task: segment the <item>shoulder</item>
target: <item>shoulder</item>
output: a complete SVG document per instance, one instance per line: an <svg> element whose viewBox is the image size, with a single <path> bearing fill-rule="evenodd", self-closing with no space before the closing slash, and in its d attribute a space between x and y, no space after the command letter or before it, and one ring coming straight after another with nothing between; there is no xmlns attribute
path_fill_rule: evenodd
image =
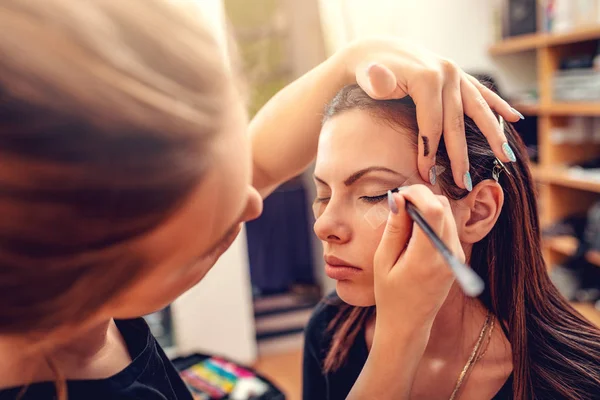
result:
<svg viewBox="0 0 600 400"><path fill-rule="evenodd" d="M115 323L124 340L133 359L145 351L151 350L154 347L153 344L156 340L152 334L149 327L143 318L139 318L123 320L115 320Z"/></svg>

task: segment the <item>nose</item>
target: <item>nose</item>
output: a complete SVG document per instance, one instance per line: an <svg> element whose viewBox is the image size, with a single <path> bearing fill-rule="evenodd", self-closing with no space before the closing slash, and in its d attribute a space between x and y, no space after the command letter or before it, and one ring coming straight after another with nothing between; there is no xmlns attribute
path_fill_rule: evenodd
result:
<svg viewBox="0 0 600 400"><path fill-rule="evenodd" d="M247 202L246 207L242 216L242 222L253 220L257 218L261 215L263 208L263 202L262 198L256 189L252 186L248 184L248 198Z"/></svg>
<svg viewBox="0 0 600 400"><path fill-rule="evenodd" d="M315 233L319 238L321 240L329 243L342 244L348 242L351 237L351 231L349 226L337 215L331 210L326 209L316 220L313 228Z"/></svg>

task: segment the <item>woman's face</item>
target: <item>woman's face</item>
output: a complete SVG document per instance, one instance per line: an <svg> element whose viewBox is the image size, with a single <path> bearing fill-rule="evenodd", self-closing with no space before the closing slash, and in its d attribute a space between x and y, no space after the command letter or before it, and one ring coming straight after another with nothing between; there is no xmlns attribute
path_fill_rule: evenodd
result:
<svg viewBox="0 0 600 400"><path fill-rule="evenodd" d="M251 185L251 156L247 130L247 115L242 102L238 96L233 96L223 132L215 137L211 150L211 168L183 206L165 223L140 241L138 251L156 267L115 301L109 312L111 317L128 318L144 315L164 307L201 280L232 243L240 231L242 222L257 218L262 210L262 199Z"/></svg>
<svg viewBox="0 0 600 400"><path fill-rule="evenodd" d="M388 212L386 192L397 187L418 183L425 184L417 172L417 155L412 132L404 132L399 128L394 128L373 118L367 111L351 110L335 116L325 123L321 132L315 169L315 181L317 196L313 207L316 219L314 230L323 243L326 274L337 281L336 290L341 299L353 306L374 306L373 257L382 236ZM439 187L428 186L439 195Z"/></svg>

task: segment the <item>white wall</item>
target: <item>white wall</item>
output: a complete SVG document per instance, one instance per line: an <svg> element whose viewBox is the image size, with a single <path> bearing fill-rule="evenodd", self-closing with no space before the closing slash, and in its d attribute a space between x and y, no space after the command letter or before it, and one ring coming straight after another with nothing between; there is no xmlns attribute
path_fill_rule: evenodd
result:
<svg viewBox="0 0 600 400"><path fill-rule="evenodd" d="M257 353L247 247L245 230L243 230L231 247L219 260L210 272L200 283L177 300L173 305L174 326L176 346L178 354L185 354L198 351L225 356L242 363L251 364L256 358ZM228 55L225 47L224 12L222 0L170 0L174 1L196 1L209 24L224 48L223 55Z"/></svg>
<svg viewBox="0 0 600 400"><path fill-rule="evenodd" d="M248 260L245 229L229 249L200 283L177 300L173 307L176 346L178 354L185 354L198 351L225 356L245 364L253 364L257 355Z"/></svg>
<svg viewBox="0 0 600 400"><path fill-rule="evenodd" d="M535 87L535 56L533 52L509 57L491 58L487 53L487 49L495 40L493 17L496 0L346 0L320 0L321 16L324 23L328 48L330 52L349 40L370 35L391 34L410 40L427 48L432 51L455 61L465 70L494 72L502 89L510 93L524 88Z"/></svg>

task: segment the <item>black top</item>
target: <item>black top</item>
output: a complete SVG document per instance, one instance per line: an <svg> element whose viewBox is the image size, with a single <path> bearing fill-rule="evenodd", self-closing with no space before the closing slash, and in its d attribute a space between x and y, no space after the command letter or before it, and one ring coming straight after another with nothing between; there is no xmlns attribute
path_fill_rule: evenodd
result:
<svg viewBox="0 0 600 400"><path fill-rule="evenodd" d="M316 308L307 326L303 358L303 400L345 400L368 358L368 350L365 338L364 327L358 334L357 338L349 351L347 360L342 367L332 373L323 374L322 366L333 336L327 332L327 327L338 311L337 302L342 301L334 294L327 297L326 302L321 302ZM492 400L503 400L512 399L512 374Z"/></svg>
<svg viewBox="0 0 600 400"><path fill-rule="evenodd" d="M82 380L68 381L68 400L131 400L135 399L144 400L192 400L192 396L177 372L151 333L147 324L143 319L139 319L115 321L117 326L125 341L132 360L132 363L119 373L107 379L93 380ZM56 399L55 385L52 381L32 384L28 388L21 400ZM0 390L0 400L16 399L22 387Z"/></svg>

